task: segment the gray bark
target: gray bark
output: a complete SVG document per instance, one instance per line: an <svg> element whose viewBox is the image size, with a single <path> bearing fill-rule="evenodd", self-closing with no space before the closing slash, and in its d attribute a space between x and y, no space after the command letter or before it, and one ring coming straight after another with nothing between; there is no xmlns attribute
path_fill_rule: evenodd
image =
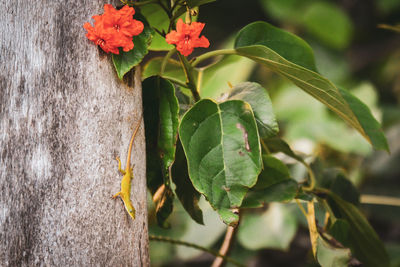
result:
<svg viewBox="0 0 400 267"><path fill-rule="evenodd" d="M136 74L129 87L117 79L110 57L86 39L83 23L91 20L91 15L103 13L103 0L49 0L43 1L5 0L0 2L0 204L0 266L149 266L148 250L144 129L142 124L134 144L133 153L134 175L132 195L137 217L134 222L128 216L120 200L111 200L111 196L120 190L120 181L122 177L117 170L116 156L120 156L124 166L130 138L135 125L142 113L140 74Z"/></svg>

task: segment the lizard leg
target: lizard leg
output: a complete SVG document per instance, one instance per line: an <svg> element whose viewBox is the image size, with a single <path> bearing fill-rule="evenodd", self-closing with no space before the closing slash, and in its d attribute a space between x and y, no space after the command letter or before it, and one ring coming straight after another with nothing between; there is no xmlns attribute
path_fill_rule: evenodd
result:
<svg viewBox="0 0 400 267"><path fill-rule="evenodd" d="M127 174L126 173L121 167L121 162L118 156L116 159L118 162L118 168L119 172L123 175Z"/></svg>
<svg viewBox="0 0 400 267"><path fill-rule="evenodd" d="M123 193L119 192L111 197L114 199L118 197L118 196L122 196L120 195Z"/></svg>

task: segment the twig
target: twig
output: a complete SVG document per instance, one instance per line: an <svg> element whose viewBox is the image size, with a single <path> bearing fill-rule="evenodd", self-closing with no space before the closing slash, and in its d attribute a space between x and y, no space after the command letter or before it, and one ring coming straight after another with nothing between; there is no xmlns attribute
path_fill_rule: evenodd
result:
<svg viewBox="0 0 400 267"><path fill-rule="evenodd" d="M400 198L384 196L372 195L363 194L360 198L360 202L364 204L376 204L380 205L399 206L400 208Z"/></svg>
<svg viewBox="0 0 400 267"><path fill-rule="evenodd" d="M237 225L233 226L228 226L224 240L222 245L219 251L219 254L225 256L228 254L234 239L234 237L237 227ZM225 260L225 258L221 256L218 256L214 261L211 267L222 267ZM238 208L237 210L236 208L236 212L239 212Z"/></svg>
<svg viewBox="0 0 400 267"><path fill-rule="evenodd" d="M213 255L217 257L221 257L228 262L240 267L244 267L244 265L231 258L214 251L205 247L200 246L195 244L179 240L172 239L168 237L149 235L149 240L154 241L156 241L165 242L177 245L181 245L189 247L203 251Z"/></svg>
<svg viewBox="0 0 400 267"><path fill-rule="evenodd" d="M187 79L187 86L191 91L192 94L195 101L196 102L198 102L200 100L200 96L197 90L197 89L194 78L192 74L191 69L192 68L185 57L180 53L178 53L179 58L182 64L183 69L186 77Z"/></svg>

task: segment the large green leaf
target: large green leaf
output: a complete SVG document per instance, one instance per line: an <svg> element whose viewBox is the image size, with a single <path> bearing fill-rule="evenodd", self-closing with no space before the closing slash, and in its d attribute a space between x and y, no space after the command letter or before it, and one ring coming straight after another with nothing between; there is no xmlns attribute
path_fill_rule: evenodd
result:
<svg viewBox="0 0 400 267"><path fill-rule="evenodd" d="M350 203L345 201L330 191L328 194L328 200L329 204L334 212L336 217L344 219L347 221L350 227L349 238L350 247L353 253L365 266L369 267L382 266L382 267L389 266L389 259L387 253L383 244L374 230L370 225L366 219L357 208L357 207Z"/></svg>
<svg viewBox="0 0 400 267"><path fill-rule="evenodd" d="M313 51L309 45L303 40L295 35L273 26L265 22L260 21L249 24L239 31L235 41L235 48L245 47L255 45L261 45L269 48L274 51L282 57L291 62L311 70L316 71Z"/></svg>
<svg viewBox="0 0 400 267"><path fill-rule="evenodd" d="M203 219L203 215L198 203L200 197L200 193L196 191L191 182L189 177L188 170L187 162L185 156L181 143L178 141L177 145L176 156L175 161L172 167L172 179L176 186L175 192L183 206L193 220L200 224L204 224Z"/></svg>
<svg viewBox="0 0 400 267"><path fill-rule="evenodd" d="M253 186L256 182L262 166L259 139L257 128L253 113L249 104L239 100L230 100L219 104L208 99L203 99L196 103L183 117L179 127L179 134L188 162L189 174L195 188L204 195L213 207L219 211L225 222L233 224L236 220L234 214L227 216L227 211L232 208L236 208L240 206L248 188Z"/></svg>
<svg viewBox="0 0 400 267"><path fill-rule="evenodd" d="M341 117L364 136L376 149L381 149L388 150L386 139L381 129L379 124L372 115L368 108L359 100L347 91L338 88L328 80L317 73L290 62L266 46L255 45L246 47L236 48L237 54L250 58L266 66L287 78L299 87L324 104Z"/></svg>
<svg viewBox="0 0 400 267"><path fill-rule="evenodd" d="M140 63L144 57L148 52L148 46L154 32L150 27L147 22L143 17L138 14L134 18L143 22L144 26L143 32L139 35L133 37L134 48L128 52L124 52L121 48L119 55L113 54L112 58L118 77L122 80L124 75L134 67Z"/></svg>
<svg viewBox="0 0 400 267"><path fill-rule="evenodd" d="M143 103L146 140L146 156L147 184L150 191L154 196L157 192L162 195L156 198L157 202L156 207L158 212L163 214L157 215L160 224L163 225L165 220L172 211L172 200L173 194L170 188L170 169L174 161L177 137L178 125L178 116L179 108L173 85L168 81L158 76L154 76L144 80L142 85L143 95Z"/></svg>
<svg viewBox="0 0 400 267"><path fill-rule="evenodd" d="M261 138L267 138L275 136L278 133L279 129L275 116L272 105L271 100L268 94L267 90L257 83L245 82L237 85L232 88L228 93L227 98L230 99L237 99L245 101L250 104L254 113L257 123L258 130Z"/></svg>
<svg viewBox="0 0 400 267"><path fill-rule="evenodd" d="M368 107L346 90L337 88L334 84L316 72L312 50L303 40L291 34L276 28L265 22L255 22L243 28L239 33L235 42L236 54L247 57L268 67L272 70L282 75L315 98L327 106L346 121L357 130L377 149L383 149L388 150L386 139L381 129L379 124L371 114Z"/></svg>

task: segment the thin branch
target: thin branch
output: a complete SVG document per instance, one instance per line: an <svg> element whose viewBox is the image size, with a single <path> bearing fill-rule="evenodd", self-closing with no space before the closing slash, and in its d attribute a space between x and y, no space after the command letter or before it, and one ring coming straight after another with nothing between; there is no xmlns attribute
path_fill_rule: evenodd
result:
<svg viewBox="0 0 400 267"><path fill-rule="evenodd" d="M160 76L162 76L165 70L165 66L166 68L167 63L173 54L177 51L176 48L174 48L170 50L164 58L162 62L160 72Z"/></svg>
<svg viewBox="0 0 400 267"><path fill-rule="evenodd" d="M308 186L304 186L301 188L305 191L311 191L315 188L316 182L315 176L314 173L311 168L309 164L308 164L304 161L300 161L307 169L308 172L310 185Z"/></svg>
<svg viewBox="0 0 400 267"><path fill-rule="evenodd" d="M201 62L209 58L222 55L231 55L236 54L236 50L234 49L220 49L222 50L217 50L209 52L197 57L193 62L192 65L194 67L198 65Z"/></svg>
<svg viewBox="0 0 400 267"><path fill-rule="evenodd" d="M165 242L177 245L181 245L189 247L203 251L213 255L217 257L221 257L228 262L240 267L244 267L244 265L231 258L214 251L205 247L200 246L195 244L179 240L172 239L168 237L149 235L149 239L150 241L154 241Z"/></svg>
<svg viewBox="0 0 400 267"><path fill-rule="evenodd" d="M178 55L180 60L187 79L187 85L191 92L195 101L196 102L197 102L201 99L195 83L195 80L191 71L191 67L189 63L186 58L182 54L178 52Z"/></svg>
<svg viewBox="0 0 400 267"><path fill-rule="evenodd" d="M236 234L237 225L233 226L228 226L224 240L222 245L219 251L219 254L225 256L228 254L232 244L234 240L235 232ZM211 267L219 267L223 266L225 260L223 256L222 258L221 256L215 259ZM240 211L237 209L233 210L233 211L238 213Z"/></svg>
<svg viewBox="0 0 400 267"><path fill-rule="evenodd" d="M400 198L384 196L372 195L363 194L360 198L360 202L364 204L375 204L380 205L399 206L400 208Z"/></svg>

